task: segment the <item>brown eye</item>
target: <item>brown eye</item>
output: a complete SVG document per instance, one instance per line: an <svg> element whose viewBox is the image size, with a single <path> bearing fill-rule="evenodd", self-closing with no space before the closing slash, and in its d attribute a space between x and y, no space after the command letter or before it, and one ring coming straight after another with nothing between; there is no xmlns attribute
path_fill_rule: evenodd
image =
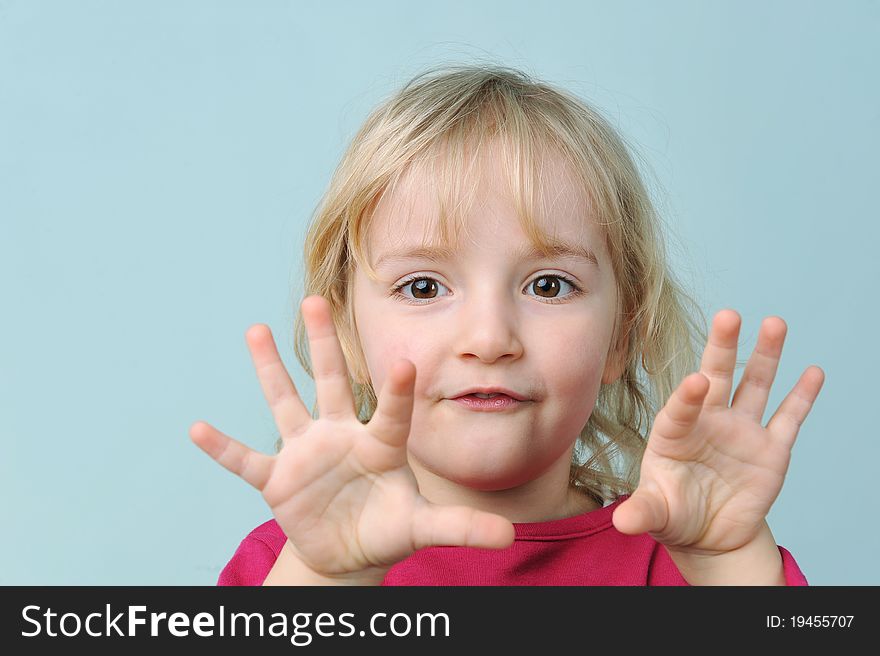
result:
<svg viewBox="0 0 880 656"><path fill-rule="evenodd" d="M433 278L423 276L408 279L398 285L392 290L393 296L411 304L422 304L423 301L431 300L439 296L438 289L444 286ZM408 288L412 288L412 295L403 292Z"/></svg>
<svg viewBox="0 0 880 656"><path fill-rule="evenodd" d="M559 278L555 276L544 276L533 281L534 287L540 296L547 298L555 298L559 293L560 287Z"/></svg>
<svg viewBox="0 0 880 656"><path fill-rule="evenodd" d="M425 299L434 298L437 292L437 282L429 278L420 278L412 281L412 289L413 297L417 299Z"/></svg>
<svg viewBox="0 0 880 656"><path fill-rule="evenodd" d="M533 287L537 292L538 297L546 299L546 303L553 304L566 302L580 296L584 293L580 286L571 279L561 274L554 274L550 275L543 275L531 282L527 287ZM570 292L564 293L560 291L562 286L567 286L571 288Z"/></svg>

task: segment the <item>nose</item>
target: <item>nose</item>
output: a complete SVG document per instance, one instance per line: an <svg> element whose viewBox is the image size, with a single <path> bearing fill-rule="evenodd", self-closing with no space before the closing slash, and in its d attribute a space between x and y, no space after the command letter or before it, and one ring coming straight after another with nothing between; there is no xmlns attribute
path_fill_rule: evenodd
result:
<svg viewBox="0 0 880 656"><path fill-rule="evenodd" d="M454 347L458 356L474 356L487 363L491 363L505 356L510 356L515 359L521 356L523 349L520 332L522 327L517 313L515 300L506 294L487 289L470 295L468 299L460 302L454 316Z"/></svg>

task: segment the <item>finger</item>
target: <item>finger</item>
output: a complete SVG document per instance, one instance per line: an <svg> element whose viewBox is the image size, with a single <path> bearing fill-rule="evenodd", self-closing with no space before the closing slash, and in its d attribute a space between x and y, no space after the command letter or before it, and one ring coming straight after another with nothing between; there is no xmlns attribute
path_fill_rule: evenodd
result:
<svg viewBox="0 0 880 656"><path fill-rule="evenodd" d="M768 429L773 437L792 447L800 428L810 411L824 383L825 375L823 370L817 366L812 366L807 368L791 391L782 402L767 425Z"/></svg>
<svg viewBox="0 0 880 656"><path fill-rule="evenodd" d="M342 349L338 339L328 301L319 295L312 295L303 300L301 307L309 338L309 345L316 385L316 393L320 417L325 418L347 418L355 415L354 400L350 384L348 370Z"/></svg>
<svg viewBox="0 0 880 656"><path fill-rule="evenodd" d="M477 510L466 506L442 506L428 503L415 513L413 525L413 541L416 550L431 546L462 546L480 548L507 548L514 542L515 530L511 522L502 516Z"/></svg>
<svg viewBox="0 0 880 656"><path fill-rule="evenodd" d="M658 414L653 425L649 439L654 440L657 436L672 440L677 440L687 437L691 432L701 413L706 395L710 388L710 383L702 373L696 372L688 376L684 379Z"/></svg>
<svg viewBox="0 0 880 656"><path fill-rule="evenodd" d="M720 311L714 316L707 344L701 360L700 372L710 380L711 384L704 405L728 407L731 393L734 368L736 363L737 347L737 340L741 323L741 318L735 310L726 309Z"/></svg>
<svg viewBox="0 0 880 656"><path fill-rule="evenodd" d="M258 324L250 327L246 333L246 340L263 393L270 408L281 436L284 441L304 431L310 424L312 420L311 414L302 401L280 357L270 329L265 324Z"/></svg>
<svg viewBox="0 0 880 656"><path fill-rule="evenodd" d="M270 476L274 463L273 458L252 450L204 422L196 422L190 427L189 432L192 441L216 461L228 470L237 475L261 492Z"/></svg>
<svg viewBox="0 0 880 656"><path fill-rule="evenodd" d="M612 521L616 529L622 533L630 535L636 535L648 532L659 533L665 529L669 514L665 499L660 495L639 488L615 510L612 516Z"/></svg>
<svg viewBox="0 0 880 656"><path fill-rule="evenodd" d="M377 400L377 407L366 428L374 437L391 446L399 447L405 444L410 432L414 398L414 384L416 372L414 364L408 360L402 360L394 364L391 368Z"/></svg>
<svg viewBox="0 0 880 656"><path fill-rule="evenodd" d="M778 367L788 326L780 317L767 317L762 323L755 349L748 361L741 380L734 395L731 406L743 414L752 418L761 423Z"/></svg>

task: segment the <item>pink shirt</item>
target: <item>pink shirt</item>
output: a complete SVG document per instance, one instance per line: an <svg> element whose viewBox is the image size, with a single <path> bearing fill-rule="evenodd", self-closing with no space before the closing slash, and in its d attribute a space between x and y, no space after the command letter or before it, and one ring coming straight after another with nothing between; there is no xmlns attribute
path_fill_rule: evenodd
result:
<svg viewBox="0 0 880 656"><path fill-rule="evenodd" d="M646 534L631 537L616 530L611 521L613 510L629 496L623 495L609 505L574 517L537 523L515 523L515 542L510 547L500 550L463 547L431 547L420 550L390 568L382 585L429 585L452 586L488 585L588 585L641 586L688 585L662 545ZM219 576L217 585L261 585L275 562L287 538L274 519L256 527L242 542ZM807 586L808 582L790 553L779 545L787 585Z"/></svg>

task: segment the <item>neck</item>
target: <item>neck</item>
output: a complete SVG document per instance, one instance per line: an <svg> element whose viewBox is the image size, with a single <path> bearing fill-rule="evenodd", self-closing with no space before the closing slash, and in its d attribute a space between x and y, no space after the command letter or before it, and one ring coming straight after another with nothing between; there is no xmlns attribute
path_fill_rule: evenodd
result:
<svg viewBox="0 0 880 656"><path fill-rule="evenodd" d="M530 523L550 521L579 515L603 507L598 502L569 485L569 467L567 462L562 461L563 466L558 466L538 478L516 487L502 490L479 490L448 480L429 470L410 456L410 465L417 479L421 494L433 503L447 505L462 505L497 514L515 523Z"/></svg>

